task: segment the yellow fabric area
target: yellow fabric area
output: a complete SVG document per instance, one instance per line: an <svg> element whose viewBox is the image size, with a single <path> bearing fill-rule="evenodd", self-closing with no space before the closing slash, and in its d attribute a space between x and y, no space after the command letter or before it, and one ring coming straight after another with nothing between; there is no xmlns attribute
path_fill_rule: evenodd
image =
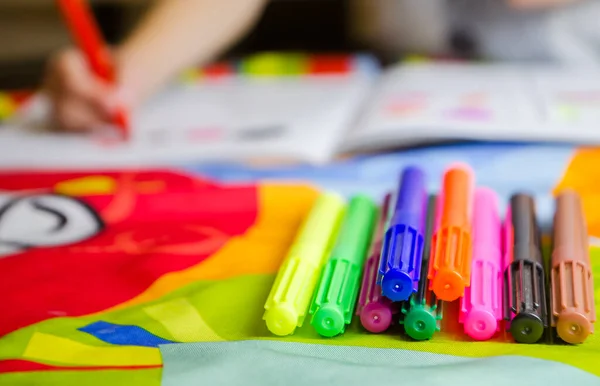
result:
<svg viewBox="0 0 600 386"><path fill-rule="evenodd" d="M176 341L181 342L216 341L224 340L209 327L198 312L190 302L184 298L176 299L150 306L144 308L144 312L160 323L166 328Z"/></svg>
<svg viewBox="0 0 600 386"><path fill-rule="evenodd" d="M154 348L126 346L128 347L109 346L105 345L101 346L91 346L68 339L55 336L43 333L34 333L29 342L23 354L23 358L35 361L56 363L72 365L91 366L133 366L158 365L162 363L159 348Z"/></svg>

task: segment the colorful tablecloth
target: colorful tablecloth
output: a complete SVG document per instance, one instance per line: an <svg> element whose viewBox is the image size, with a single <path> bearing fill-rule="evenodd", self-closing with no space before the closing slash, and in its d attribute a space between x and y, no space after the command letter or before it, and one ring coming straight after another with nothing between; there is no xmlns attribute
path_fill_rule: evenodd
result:
<svg viewBox="0 0 600 386"><path fill-rule="evenodd" d="M566 146L478 144L423 149L348 161L325 167L256 168L225 166L182 166L168 170L124 171L92 171L85 173L0 173L0 341L0 385L143 385L250 384L255 385L325 383L365 384L380 374L382 384L481 384L498 384L559 385L570 380L578 385L600 384L600 338L594 334L581 346L517 345L502 334L491 342L470 342L459 330L451 307L445 315L442 332L429 342L409 342L396 331L381 335L366 334L355 321L343 337L320 339L307 324L290 337L272 338L261 319L264 302L285 251L320 189L334 189L346 195L361 191L379 198L395 185L401 167L416 162L427 169L430 189L437 189L444 167L452 161L468 161L476 171L478 184L495 188L504 199L517 190L535 194L542 223L548 225L552 212L552 192L563 186L575 187L582 195L592 237L600 237L600 171L600 149L576 149ZM600 297L600 256L593 246L597 304Z"/></svg>

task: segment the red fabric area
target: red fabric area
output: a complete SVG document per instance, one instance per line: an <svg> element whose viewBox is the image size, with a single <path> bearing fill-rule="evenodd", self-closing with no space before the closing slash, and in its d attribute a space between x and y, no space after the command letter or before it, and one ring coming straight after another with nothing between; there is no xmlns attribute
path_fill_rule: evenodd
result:
<svg viewBox="0 0 600 386"><path fill-rule="evenodd" d="M3 295L0 304L0 336L26 326L57 316L79 316L97 312L113 307L140 294L161 276L199 264L220 249L230 238L243 234L255 221L257 214L257 191L256 186L222 187L210 182L167 172L147 172L143 173L106 173L121 182L114 194L72 198L90 208L90 216L97 216L104 224L99 231L82 241L51 247L32 247L0 258L0 291ZM0 189L13 190L50 189L58 182L96 173L82 174L0 174ZM11 229L16 216L0 215L0 244L7 241L2 239L2 229ZM148 193L134 187L145 181L161 187ZM16 222L29 221L18 217Z"/></svg>

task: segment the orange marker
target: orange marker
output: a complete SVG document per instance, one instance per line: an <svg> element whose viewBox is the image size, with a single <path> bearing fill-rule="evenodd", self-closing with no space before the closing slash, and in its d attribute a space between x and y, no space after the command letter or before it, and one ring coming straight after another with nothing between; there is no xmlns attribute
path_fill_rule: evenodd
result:
<svg viewBox="0 0 600 386"><path fill-rule="evenodd" d="M473 184L472 171L466 166L455 166L445 171L442 191L440 195L441 201L441 210L438 229L433 237L428 278L431 288L439 299L446 301L453 301L463 296L465 287L469 286L470 282L471 258L471 235L470 216Z"/></svg>
<svg viewBox="0 0 600 386"><path fill-rule="evenodd" d="M114 84L116 80L115 72L108 48L104 42L98 27L88 6L84 0L57 0L57 3L71 32L73 38L86 57L89 64L93 72L100 78L110 84ZM114 115L113 120L115 124L122 132L124 138L128 138L129 133L128 129L129 125L127 113L122 109L117 109Z"/></svg>

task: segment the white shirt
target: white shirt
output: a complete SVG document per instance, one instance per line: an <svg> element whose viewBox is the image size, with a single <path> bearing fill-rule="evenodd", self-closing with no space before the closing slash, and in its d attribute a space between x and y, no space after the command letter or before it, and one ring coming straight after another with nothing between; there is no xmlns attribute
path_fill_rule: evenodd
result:
<svg viewBox="0 0 600 386"><path fill-rule="evenodd" d="M451 34L457 31L464 31L472 37L478 53L481 57L499 60L526 61L551 61L581 65L600 65L600 0L588 0L566 6L534 11L520 11L509 8L505 1L497 0L446 0L449 30Z"/></svg>
<svg viewBox="0 0 600 386"><path fill-rule="evenodd" d="M467 45L471 45L473 55L486 59L520 61L553 61L572 64L600 66L600 0L581 0L571 5L533 11L521 11L510 8L505 0L361 0L371 11L371 21L367 28L369 32L364 35L378 48L392 57L404 53L449 54L460 52Z"/></svg>

